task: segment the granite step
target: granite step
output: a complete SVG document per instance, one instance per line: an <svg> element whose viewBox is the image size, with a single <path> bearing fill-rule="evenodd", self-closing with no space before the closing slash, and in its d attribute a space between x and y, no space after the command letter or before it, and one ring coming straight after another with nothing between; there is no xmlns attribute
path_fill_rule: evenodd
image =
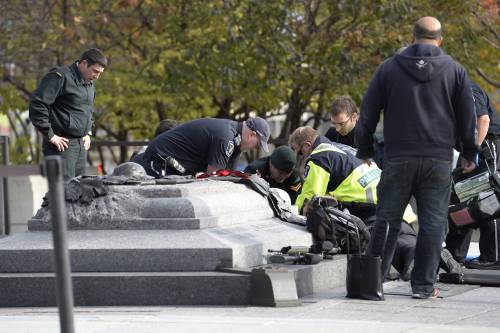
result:
<svg viewBox="0 0 500 333"><path fill-rule="evenodd" d="M124 306L171 305L252 305L252 296L261 285L252 284L252 272L255 268L229 269L213 272L72 272L72 278L75 306ZM281 279L272 281L273 289L266 297L279 299L282 295L289 296L291 291L296 293L295 299L345 286L345 271L346 261L345 256L338 255L332 260L325 260L316 265L264 265L257 268L273 271L289 272L289 283ZM55 289L55 273L0 273L0 307L33 307L56 306ZM295 284L295 288L284 290L290 283Z"/></svg>
<svg viewBox="0 0 500 333"><path fill-rule="evenodd" d="M72 273L75 306L126 306L167 305L246 305L250 303L250 276L246 274L237 274L214 272L107 272ZM0 307L31 307L56 306L55 273L0 273Z"/></svg>
<svg viewBox="0 0 500 333"><path fill-rule="evenodd" d="M81 230L68 232L68 240L72 271L77 272L172 272L213 271L221 267L232 268L254 267L265 263L268 248L279 248L289 245L307 245L311 243L311 235L303 230L278 223L274 221L265 220L234 227L205 229L201 230ZM54 257L51 231L28 231L0 239L0 273L33 272L54 272Z"/></svg>

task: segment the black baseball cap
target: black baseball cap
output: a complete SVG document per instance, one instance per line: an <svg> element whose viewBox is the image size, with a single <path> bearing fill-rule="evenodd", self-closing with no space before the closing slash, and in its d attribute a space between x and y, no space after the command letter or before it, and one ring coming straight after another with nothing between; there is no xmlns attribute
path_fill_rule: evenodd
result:
<svg viewBox="0 0 500 333"><path fill-rule="evenodd" d="M294 151L288 146L281 146L276 148L271 155L270 160L273 166L279 170L286 172L291 172L296 164L296 155Z"/></svg>
<svg viewBox="0 0 500 333"><path fill-rule="evenodd" d="M247 127L251 130L255 132L256 132L259 137L261 146L265 152L269 151L267 143L269 139L270 135L270 129L269 125L266 120L260 117L256 117L252 118L249 118L246 122Z"/></svg>

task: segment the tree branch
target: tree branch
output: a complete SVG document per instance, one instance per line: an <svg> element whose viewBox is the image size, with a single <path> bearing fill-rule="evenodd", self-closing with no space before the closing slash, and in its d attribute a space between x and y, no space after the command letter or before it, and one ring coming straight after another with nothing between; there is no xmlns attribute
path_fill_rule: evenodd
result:
<svg viewBox="0 0 500 333"><path fill-rule="evenodd" d="M500 87L500 82L495 81L489 77L478 67L475 68L475 69L478 74L479 75L487 82L491 85L497 88L498 90Z"/></svg>
<svg viewBox="0 0 500 333"><path fill-rule="evenodd" d="M110 128L103 124L99 124L99 127L105 130L109 136L110 136L119 141L120 139L119 135Z"/></svg>
<svg viewBox="0 0 500 333"><path fill-rule="evenodd" d="M483 26L499 41L500 41L500 36L493 26L492 26L481 16L480 16L478 12L473 10L472 12L474 15Z"/></svg>
<svg viewBox="0 0 500 333"><path fill-rule="evenodd" d="M28 101L29 101L31 97L31 93L24 85L20 83L15 81L10 75L6 74L3 77L3 81L8 83L12 85L14 87L20 92L21 92L24 98Z"/></svg>

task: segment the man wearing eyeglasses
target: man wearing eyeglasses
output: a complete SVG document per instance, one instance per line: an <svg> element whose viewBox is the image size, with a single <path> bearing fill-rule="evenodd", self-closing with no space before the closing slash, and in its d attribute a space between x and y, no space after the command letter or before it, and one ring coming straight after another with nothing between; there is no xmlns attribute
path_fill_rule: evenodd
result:
<svg viewBox="0 0 500 333"><path fill-rule="evenodd" d="M167 175L194 175L199 172L211 173L219 169L225 169L233 165L240 153L258 148L260 144L264 151L268 151L267 142L270 136L270 129L267 121L259 117L255 117L242 122L238 122L227 119L202 118L190 121L161 134L153 139L148 145L140 164L145 168L147 174L156 178L161 178Z"/></svg>
<svg viewBox="0 0 500 333"><path fill-rule="evenodd" d="M332 104L330 113L332 126L326 133L325 137L331 141L347 145L351 147L357 148L354 141L354 131L358 118L358 110L353 100L348 96L341 96L336 98Z"/></svg>

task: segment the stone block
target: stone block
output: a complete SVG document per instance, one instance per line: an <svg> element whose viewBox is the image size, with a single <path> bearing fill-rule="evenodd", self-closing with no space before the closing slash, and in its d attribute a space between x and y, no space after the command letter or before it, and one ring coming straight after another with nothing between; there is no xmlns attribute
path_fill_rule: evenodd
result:
<svg viewBox="0 0 500 333"><path fill-rule="evenodd" d="M243 225L197 230L75 230L67 232L72 269L79 272L152 271L212 271L219 267L252 267L264 264L268 248L280 248L287 245L310 245L311 235L299 227L281 222L275 219L260 221L248 221ZM47 231L28 231L0 239L0 272L53 272L52 234Z"/></svg>
<svg viewBox="0 0 500 333"><path fill-rule="evenodd" d="M7 206L9 210L10 226L11 233L15 233L27 230L28 229L28 225L27 221L37 212L41 205L43 197L47 191L47 183L46 179L38 175L31 175L33 176L11 177L7 177L8 197Z"/></svg>
<svg viewBox="0 0 500 333"><path fill-rule="evenodd" d="M250 277L245 274L234 274L215 272L187 272L179 273L157 272L115 273L108 272L104 273L72 273L74 300L75 306L114 306L177 305L249 305L250 285ZM0 273L0 307L29 307L56 306L55 274L50 273L10 274Z"/></svg>
<svg viewBox="0 0 500 333"><path fill-rule="evenodd" d="M109 186L109 193L105 196L95 198L90 204L72 203L66 203L68 225L70 229L77 230L135 229L139 230L150 229L198 229L239 224L249 221L268 219L274 216L266 198L243 185L230 182L209 180L202 182L173 185L115 185ZM50 215L47 207L40 209L37 213L29 222L29 230L51 230Z"/></svg>

